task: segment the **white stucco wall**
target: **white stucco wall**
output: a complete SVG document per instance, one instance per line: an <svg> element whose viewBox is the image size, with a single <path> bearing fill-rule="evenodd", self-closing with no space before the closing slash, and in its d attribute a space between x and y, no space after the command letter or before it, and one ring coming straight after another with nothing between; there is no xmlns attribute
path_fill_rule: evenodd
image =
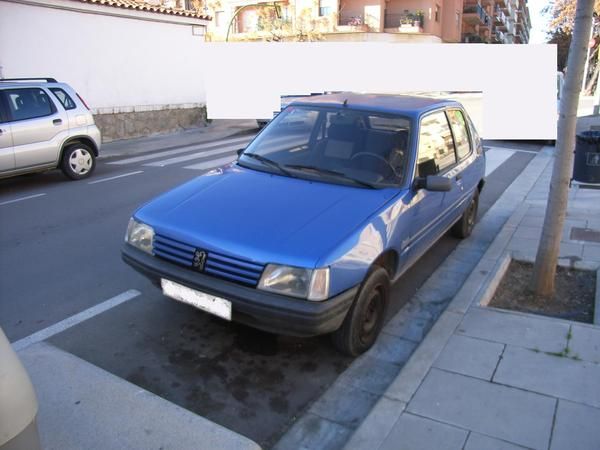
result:
<svg viewBox="0 0 600 450"><path fill-rule="evenodd" d="M205 43L204 35L194 35L192 29L197 33L202 31L205 21L147 12L127 10L66 0L50 0L43 3L52 4L52 8L40 6L34 1L24 3L0 0L0 64L3 77L49 76L70 84L86 101L91 108L104 112L118 112L141 106L154 109L166 106L190 107L206 103L203 68L207 63L203 57Z"/></svg>

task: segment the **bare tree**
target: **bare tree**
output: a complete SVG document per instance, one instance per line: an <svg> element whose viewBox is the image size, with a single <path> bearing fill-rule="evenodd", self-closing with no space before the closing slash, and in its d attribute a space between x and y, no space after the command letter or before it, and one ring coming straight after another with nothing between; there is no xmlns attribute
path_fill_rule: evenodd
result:
<svg viewBox="0 0 600 450"><path fill-rule="evenodd" d="M567 209L568 191L573 165L573 151L575 147L577 110L582 83L584 67L592 22L592 15L594 7L594 0L577 0L574 28L567 63L567 72L560 102L556 147L556 153L554 161L548 203L545 216L541 239L537 252L531 283L532 290L539 296L551 296L554 292L554 283L562 233Z"/></svg>

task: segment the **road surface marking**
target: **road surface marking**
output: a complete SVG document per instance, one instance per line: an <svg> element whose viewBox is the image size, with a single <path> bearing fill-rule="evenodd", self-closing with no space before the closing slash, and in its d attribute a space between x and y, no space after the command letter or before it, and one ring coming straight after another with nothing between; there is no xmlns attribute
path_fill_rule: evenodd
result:
<svg viewBox="0 0 600 450"><path fill-rule="evenodd" d="M515 148L509 147L501 147L485 146L486 154L488 150L509 150L515 152L519 152L533 154L537 154L540 152L538 151L528 150Z"/></svg>
<svg viewBox="0 0 600 450"><path fill-rule="evenodd" d="M232 155L218 159L204 162L197 164L184 167L186 169L201 170L205 170L215 168L233 161L235 161L237 155Z"/></svg>
<svg viewBox="0 0 600 450"><path fill-rule="evenodd" d="M199 159L204 158L210 156L220 155L224 153L230 153L238 149L239 145L234 146L230 146L214 150L198 152L190 155L186 155L169 159L159 161L151 163L144 164L144 166L162 167L178 163L195 159Z"/></svg>
<svg viewBox="0 0 600 450"><path fill-rule="evenodd" d="M137 174L142 173L144 172L140 170L141 171L137 171L123 174L111 177L99 179L94 181L89 182L88 184L93 184L100 183L117 179Z"/></svg>
<svg viewBox="0 0 600 450"><path fill-rule="evenodd" d="M19 351L31 345L45 340L65 330L89 319L119 305L142 294L135 289L131 289L103 302L54 324L44 329L34 333L13 343L12 346L15 351Z"/></svg>
<svg viewBox="0 0 600 450"><path fill-rule="evenodd" d="M0 206L17 202L25 200L39 197L44 196L47 194L45 193L39 193L41 194L36 194L11 200L0 202Z"/></svg>
<svg viewBox="0 0 600 450"><path fill-rule="evenodd" d="M184 153L231 144L235 144L241 147L252 139L254 136L246 136L238 138L216 141L200 144L190 145L176 149L159 152L135 157L128 158L108 163L106 164L115 165L119 165L130 164L159 158L167 156L171 156Z"/></svg>
<svg viewBox="0 0 600 450"><path fill-rule="evenodd" d="M495 170L505 161L514 154L513 150L498 148L490 148L486 153L486 161L485 176L488 176Z"/></svg>

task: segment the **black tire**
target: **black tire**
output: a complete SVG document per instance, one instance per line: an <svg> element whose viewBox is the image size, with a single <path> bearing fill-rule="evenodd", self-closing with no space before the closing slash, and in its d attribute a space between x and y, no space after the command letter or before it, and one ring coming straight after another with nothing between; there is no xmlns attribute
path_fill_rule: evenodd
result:
<svg viewBox="0 0 600 450"><path fill-rule="evenodd" d="M357 356L368 350L375 342L383 326L389 302L390 281L386 270L378 267L372 270L363 283L340 328L332 334L332 340L335 347L343 353L352 356Z"/></svg>
<svg viewBox="0 0 600 450"><path fill-rule="evenodd" d="M479 192L476 188L475 191L467 208L461 217L454 225L451 230L454 236L458 238L463 239L469 237L472 232L476 222L478 207Z"/></svg>
<svg viewBox="0 0 600 450"><path fill-rule="evenodd" d="M64 149L60 163L60 167L63 173L69 178L73 180L77 180L86 178L90 176L94 170L96 165L95 156L93 150L87 145L80 143L76 143L68 146Z"/></svg>

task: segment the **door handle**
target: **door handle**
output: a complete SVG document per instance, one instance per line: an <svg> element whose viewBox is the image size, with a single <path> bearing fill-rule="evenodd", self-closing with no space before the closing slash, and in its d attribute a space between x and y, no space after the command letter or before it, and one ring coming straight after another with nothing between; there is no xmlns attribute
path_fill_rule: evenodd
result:
<svg viewBox="0 0 600 450"><path fill-rule="evenodd" d="M62 119L54 119L53 122L54 125L61 125L62 123Z"/></svg>
<svg viewBox="0 0 600 450"><path fill-rule="evenodd" d="M457 174L455 178L458 182L459 181L462 179L462 174Z"/></svg>

